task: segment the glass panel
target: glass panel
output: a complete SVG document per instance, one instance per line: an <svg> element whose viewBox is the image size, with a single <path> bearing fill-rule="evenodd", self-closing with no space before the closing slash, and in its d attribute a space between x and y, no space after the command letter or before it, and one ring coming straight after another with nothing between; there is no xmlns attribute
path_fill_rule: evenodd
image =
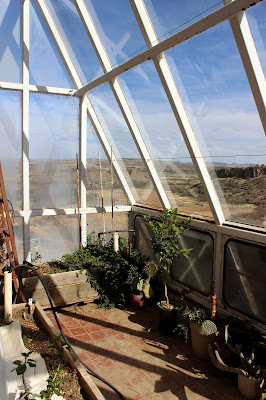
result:
<svg viewBox="0 0 266 400"><path fill-rule="evenodd" d="M112 185L111 174L111 165L104 152L92 125L88 118L87 141L87 174L86 178L87 186L87 207L102 207L102 203L104 207L112 206L112 193L111 189ZM113 168L113 203L114 209L118 206L125 205L129 205L129 202L125 194L121 184ZM101 177L102 179L102 184L103 194L102 196L101 183ZM100 169L100 161L101 163L101 172Z"/></svg>
<svg viewBox="0 0 266 400"><path fill-rule="evenodd" d="M266 28L265 24L266 12L266 3L262 2L253 7L246 10L247 17L250 27L255 44L260 60L262 67L264 71L264 75L266 75L266 48L265 50L266 42Z"/></svg>
<svg viewBox="0 0 266 400"><path fill-rule="evenodd" d="M31 256L33 260L37 253L40 255L39 262L51 261L53 259L60 260L64 254L74 252L78 247L78 217L75 215L59 215L55 216L51 216L31 217L30 222L30 229L31 235L30 246Z"/></svg>
<svg viewBox="0 0 266 400"><path fill-rule="evenodd" d="M0 156L7 198L12 202L14 209L22 209L22 176L21 172L22 160L22 144L21 139L22 135L21 126L21 94L20 92L0 90L0 122L1 140L2 144L0 147Z"/></svg>
<svg viewBox="0 0 266 400"><path fill-rule="evenodd" d="M136 74L134 70L126 72L120 81L134 115L134 117L139 127L162 184L173 207L178 207L179 211L187 212L209 216L212 215L207 202L198 177L195 170L177 123L163 88L152 61L149 61L141 66L142 75Z"/></svg>
<svg viewBox="0 0 266 400"><path fill-rule="evenodd" d="M79 99L62 96L58 96L43 94L30 93L30 192L31 208L60 208L75 207L77 203L76 160L76 149L78 148L79 116Z"/></svg>
<svg viewBox="0 0 266 400"><path fill-rule="evenodd" d="M110 59L112 65L125 61L129 58L136 55L136 52L145 50L146 48L145 42L139 28L131 7L128 1L118 0L85 0L88 10L91 15L95 26L107 53Z"/></svg>
<svg viewBox="0 0 266 400"><path fill-rule="evenodd" d="M266 248L247 243L230 240L225 245L224 279L224 298L228 306L241 312L246 315L266 323L265 295L266 275L265 263L266 257Z"/></svg>
<svg viewBox="0 0 266 400"><path fill-rule="evenodd" d="M80 18L72 1L58 0L59 1L46 0L47 4L61 36L83 84L88 81L92 80L100 74L102 74L103 71Z"/></svg>
<svg viewBox="0 0 266 400"><path fill-rule="evenodd" d="M266 139L238 51L234 39L229 23L225 22L205 32L167 52L167 59L184 103L192 125L218 193L226 219L256 225L265 225L265 189Z"/></svg>
<svg viewBox="0 0 266 400"><path fill-rule="evenodd" d="M168 0L167 3L159 0L144 0L151 19L158 37L162 40L185 28L199 20L223 6L223 2L215 0L187 0L184 2L180 2L173 0Z"/></svg>
<svg viewBox="0 0 266 400"><path fill-rule="evenodd" d="M94 232L97 236L100 233L114 230L118 231L120 237L121 237L128 241L129 236L129 232L119 232L119 230L127 231L129 228L129 212L115 212L112 217L111 213L100 214L102 213L94 214L87 214L87 233L90 234ZM108 242L111 238L111 234L106 234L105 238ZM105 236L101 235L99 236L102 238Z"/></svg>
<svg viewBox="0 0 266 400"><path fill-rule="evenodd" d="M73 88L74 86L70 78L57 49L35 2L32 0L30 6L30 81L31 84L52 86L59 87Z"/></svg>
<svg viewBox="0 0 266 400"><path fill-rule="evenodd" d="M181 238L180 242L181 242L183 248L192 248L192 250L189 254L189 258L187 260L185 257L181 256L175 259L171 268L172 278L188 287L206 295L209 295L211 291L213 262L213 249L214 245L212 236L209 234L191 229L189 229Z"/></svg>
<svg viewBox="0 0 266 400"><path fill-rule="evenodd" d="M18 256L19 263L22 263L24 259L23 242L23 219L20 217L14 217L16 218L12 218L13 229L15 238L15 243Z"/></svg>
<svg viewBox="0 0 266 400"><path fill-rule="evenodd" d="M145 166L139 154L136 146L120 110L112 92L107 83L90 92L90 98L103 128L113 149L115 155L128 184L134 195L136 202L141 203L160 206L160 201L155 190Z"/></svg>
<svg viewBox="0 0 266 400"><path fill-rule="evenodd" d="M0 13L0 38L1 36L0 45L0 81L15 82L21 83L22 79L22 57L21 34L21 1L7 0L1 0Z"/></svg>
<svg viewBox="0 0 266 400"><path fill-rule="evenodd" d="M142 216L136 216L134 223L135 235L135 248L139 251L141 255L148 257L150 260L154 260L154 263L158 261L154 255L150 242L151 234L149 229L144 220Z"/></svg>
<svg viewBox="0 0 266 400"><path fill-rule="evenodd" d="M210 294L212 281L213 269L213 249L214 245L212 236L207 233L189 229L182 237L180 241L182 248L190 248L194 249L190 253L189 259L186 259L183 255L175 259L172 265L171 270L172 279L181 283L188 287L206 295ZM141 254L155 261L156 259L150 245L151 234L142 216L137 216L135 219L135 246Z"/></svg>

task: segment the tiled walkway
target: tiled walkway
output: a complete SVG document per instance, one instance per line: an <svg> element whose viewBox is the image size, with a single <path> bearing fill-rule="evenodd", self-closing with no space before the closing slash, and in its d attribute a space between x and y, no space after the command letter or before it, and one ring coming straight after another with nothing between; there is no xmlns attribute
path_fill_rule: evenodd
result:
<svg viewBox="0 0 266 400"><path fill-rule="evenodd" d="M226 377L212 366L210 362L200 361L194 358L190 344L185 344L182 337L166 337L160 336L157 330L158 319L157 310L152 308L135 311L131 309L112 309L107 311L96 309L91 304L81 306L74 306L62 308L56 312L63 329L78 354L87 364L91 368L119 389L127 400L170 400L174 399L187 400L238 400L243 399L237 390L236 376ZM117 395L112 392L110 388L97 380L95 382L107 400L119 399ZM55 322L52 314L49 310L47 313L50 319Z"/></svg>

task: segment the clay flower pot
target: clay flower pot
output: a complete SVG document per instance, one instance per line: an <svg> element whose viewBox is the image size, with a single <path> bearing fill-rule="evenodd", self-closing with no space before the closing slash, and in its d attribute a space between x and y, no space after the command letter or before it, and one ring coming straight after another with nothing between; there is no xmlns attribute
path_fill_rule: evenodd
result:
<svg viewBox="0 0 266 400"><path fill-rule="evenodd" d="M194 355L198 358L204 360L208 360L210 357L208 351L208 344L213 344L217 337L215 334L207 335L204 334L200 325L192 321L189 321L190 331L191 329L191 335L192 347Z"/></svg>
<svg viewBox="0 0 266 400"><path fill-rule="evenodd" d="M137 294L133 293L130 293L130 297L131 305L133 308L138 309L142 308L144 304L145 297L143 292Z"/></svg>
<svg viewBox="0 0 266 400"><path fill-rule="evenodd" d="M238 388L243 397L249 400L259 400L260 398L260 391L259 384L258 380L252 377L246 377L240 374L238 374Z"/></svg>

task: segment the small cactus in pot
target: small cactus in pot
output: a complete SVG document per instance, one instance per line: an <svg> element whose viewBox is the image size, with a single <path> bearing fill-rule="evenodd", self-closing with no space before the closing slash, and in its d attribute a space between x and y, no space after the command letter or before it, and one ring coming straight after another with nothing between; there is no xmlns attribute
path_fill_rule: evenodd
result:
<svg viewBox="0 0 266 400"><path fill-rule="evenodd" d="M217 327L215 323L213 321L209 320L205 320L201 325L201 328L204 335L208 336L217 333Z"/></svg>

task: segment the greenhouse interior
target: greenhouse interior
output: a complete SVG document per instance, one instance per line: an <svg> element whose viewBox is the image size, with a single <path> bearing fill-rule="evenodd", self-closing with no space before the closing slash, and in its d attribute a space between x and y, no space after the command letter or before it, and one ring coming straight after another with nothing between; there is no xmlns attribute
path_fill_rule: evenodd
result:
<svg viewBox="0 0 266 400"><path fill-rule="evenodd" d="M175 0L1 0L0 10L0 289L0 369L3 379L0 400L30 399L103 400L121 399L134 400L215 400L266 399L266 110L266 1L260 0Z"/></svg>

